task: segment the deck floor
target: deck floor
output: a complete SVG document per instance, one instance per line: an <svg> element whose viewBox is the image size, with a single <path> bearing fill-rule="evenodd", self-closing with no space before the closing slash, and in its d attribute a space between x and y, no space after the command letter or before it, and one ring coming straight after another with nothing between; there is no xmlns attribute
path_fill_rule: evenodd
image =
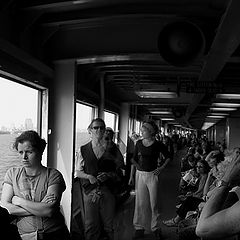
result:
<svg viewBox="0 0 240 240"><path fill-rule="evenodd" d="M160 210L162 220L168 219L174 217L176 213L176 199L178 192L178 188L180 177L180 160L186 152L185 150L179 150L175 155L173 161L168 165L163 173L160 178L160 182L159 186L160 190L159 192ZM131 240L134 234L134 230L132 222L134 209L134 202L135 198L133 194L119 211L115 220L115 240ZM177 228L171 227L167 227L162 224L162 235L164 240L178 240ZM149 227L147 230L143 239L148 240L154 239ZM146 216L146 221L150 223L151 214L149 210L149 216Z"/></svg>

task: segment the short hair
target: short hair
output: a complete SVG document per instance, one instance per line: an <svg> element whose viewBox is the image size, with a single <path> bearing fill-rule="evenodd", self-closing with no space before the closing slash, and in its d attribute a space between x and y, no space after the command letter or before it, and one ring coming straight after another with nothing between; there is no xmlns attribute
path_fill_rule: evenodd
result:
<svg viewBox="0 0 240 240"><path fill-rule="evenodd" d="M27 141L30 142L30 143L32 146L34 148L42 154L43 154L44 151L46 146L46 141L40 137L38 133L37 132L32 130L22 132L18 137L17 136L13 145L13 148L17 150L18 152L18 144L21 143L21 144Z"/></svg>
<svg viewBox="0 0 240 240"><path fill-rule="evenodd" d="M106 127L106 131L111 132L113 135L115 133L113 129L110 127Z"/></svg>
<svg viewBox="0 0 240 240"><path fill-rule="evenodd" d="M144 127L144 124L150 124L153 130L152 134L155 135L159 132L159 129L155 122L152 120L146 120L148 121L144 121L142 126Z"/></svg>
<svg viewBox="0 0 240 240"><path fill-rule="evenodd" d="M91 129L94 122L98 122L103 124L106 129L106 125L103 119L101 118L96 118L92 120L87 129L90 130Z"/></svg>

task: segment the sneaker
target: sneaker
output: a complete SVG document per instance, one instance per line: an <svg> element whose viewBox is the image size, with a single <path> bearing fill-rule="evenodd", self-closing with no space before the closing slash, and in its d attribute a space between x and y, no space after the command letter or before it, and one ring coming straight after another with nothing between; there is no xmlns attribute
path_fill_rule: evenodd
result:
<svg viewBox="0 0 240 240"><path fill-rule="evenodd" d="M156 240L158 240L162 239L161 236L162 236L161 233L161 229L158 229L153 232L153 233Z"/></svg>
<svg viewBox="0 0 240 240"><path fill-rule="evenodd" d="M178 227L178 222L175 222L175 218L171 218L173 219L162 221L164 222L162 223L168 227Z"/></svg>
<svg viewBox="0 0 240 240"><path fill-rule="evenodd" d="M139 229L135 230L135 233L133 239L139 239L143 237L144 235L144 229Z"/></svg>

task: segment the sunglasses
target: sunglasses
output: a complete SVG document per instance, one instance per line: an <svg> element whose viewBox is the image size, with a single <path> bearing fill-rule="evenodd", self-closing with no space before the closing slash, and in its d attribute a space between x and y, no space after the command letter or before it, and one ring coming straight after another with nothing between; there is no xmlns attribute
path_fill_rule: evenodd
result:
<svg viewBox="0 0 240 240"><path fill-rule="evenodd" d="M93 127L92 128L92 129L97 130L97 129L104 130L105 130L105 127L103 126L95 126Z"/></svg>

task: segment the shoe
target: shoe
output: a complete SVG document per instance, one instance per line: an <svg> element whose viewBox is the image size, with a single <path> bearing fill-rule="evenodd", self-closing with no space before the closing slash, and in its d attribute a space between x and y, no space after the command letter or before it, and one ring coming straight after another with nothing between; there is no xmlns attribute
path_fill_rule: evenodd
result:
<svg viewBox="0 0 240 240"><path fill-rule="evenodd" d="M173 218L172 219L164 221L163 220L163 224L169 227L178 227L178 223L174 221L176 220Z"/></svg>
<svg viewBox="0 0 240 240"><path fill-rule="evenodd" d="M144 237L144 229L139 229L135 230L135 233L133 239L139 239L143 237Z"/></svg>
<svg viewBox="0 0 240 240"><path fill-rule="evenodd" d="M177 206L176 204L176 209L179 209L180 208L182 204L178 204Z"/></svg>
<svg viewBox="0 0 240 240"><path fill-rule="evenodd" d="M162 238L161 229L158 229L153 232L155 239L156 240L161 240Z"/></svg>

